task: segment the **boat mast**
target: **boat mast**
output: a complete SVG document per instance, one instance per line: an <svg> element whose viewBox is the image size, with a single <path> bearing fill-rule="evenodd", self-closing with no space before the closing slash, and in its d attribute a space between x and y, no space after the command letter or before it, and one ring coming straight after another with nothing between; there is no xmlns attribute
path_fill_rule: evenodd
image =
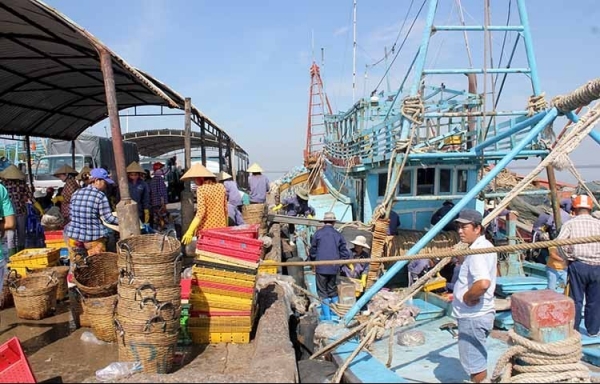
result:
<svg viewBox="0 0 600 384"><path fill-rule="evenodd" d="M353 3L353 69L352 92L352 103L356 102L355 101L356 76L356 49L357 45L356 40L356 10L357 0L354 0Z"/></svg>

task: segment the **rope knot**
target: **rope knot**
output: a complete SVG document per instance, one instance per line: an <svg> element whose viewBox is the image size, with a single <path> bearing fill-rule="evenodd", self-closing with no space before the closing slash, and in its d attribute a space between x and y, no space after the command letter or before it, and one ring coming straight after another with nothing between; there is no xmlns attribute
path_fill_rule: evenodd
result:
<svg viewBox="0 0 600 384"><path fill-rule="evenodd" d="M402 115L413 123L419 125L423 123L423 114L425 109L422 101L420 95L407 97L402 101L401 111Z"/></svg>
<svg viewBox="0 0 600 384"><path fill-rule="evenodd" d="M527 109L528 111L528 116L532 116L539 112L540 112L547 109L548 108L548 104L546 100L545 99L545 93L542 93L538 96L533 95L529 97Z"/></svg>

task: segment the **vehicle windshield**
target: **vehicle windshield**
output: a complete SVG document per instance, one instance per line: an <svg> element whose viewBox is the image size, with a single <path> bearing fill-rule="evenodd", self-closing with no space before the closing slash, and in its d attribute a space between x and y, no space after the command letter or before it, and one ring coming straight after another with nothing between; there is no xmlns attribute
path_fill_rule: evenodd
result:
<svg viewBox="0 0 600 384"><path fill-rule="evenodd" d="M71 154L67 156L44 157L39 160L36 169L35 174L36 178L41 179L51 179L55 178L53 175L54 172L64 165L67 165L71 166L72 162ZM80 170L83 166L83 156L79 156L75 155L75 169Z"/></svg>

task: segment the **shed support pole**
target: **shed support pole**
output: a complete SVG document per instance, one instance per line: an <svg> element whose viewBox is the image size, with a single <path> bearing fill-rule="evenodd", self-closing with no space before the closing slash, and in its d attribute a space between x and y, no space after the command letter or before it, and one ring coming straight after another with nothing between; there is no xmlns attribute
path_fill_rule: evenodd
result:
<svg viewBox="0 0 600 384"><path fill-rule="evenodd" d="M201 127L200 125L201 133L201 151L202 163L206 168L206 122L204 118L202 116L201 121Z"/></svg>
<svg viewBox="0 0 600 384"><path fill-rule="evenodd" d="M187 229L192 221L195 214L193 204L193 195L191 191L191 182L188 180L184 180L184 189L181 196L181 219L182 229ZM184 110L185 114L184 121L184 147L185 169L189 170L191 166L191 98L185 98L185 103ZM194 255L185 255L189 257Z"/></svg>
<svg viewBox="0 0 600 384"><path fill-rule="evenodd" d="M26 167L29 178L30 185L32 188L34 184L33 179L34 181L33 176L31 164L32 164L31 153L31 148L30 137L28 134L25 138L26 152Z"/></svg>
<svg viewBox="0 0 600 384"><path fill-rule="evenodd" d="M219 156L219 172L223 171L224 158L223 151L223 145L222 134L220 130L217 133L218 152Z"/></svg>
<svg viewBox="0 0 600 384"><path fill-rule="evenodd" d="M101 63L101 68L104 80L107 107L111 128L112 139L119 190L121 199L117 205L117 212L119 219L119 226L120 238L123 239L140 234L140 229L137 203L130 197L127 177L122 135L120 124L115 85L112 64L112 58L109 52L102 47L97 47L100 55Z"/></svg>

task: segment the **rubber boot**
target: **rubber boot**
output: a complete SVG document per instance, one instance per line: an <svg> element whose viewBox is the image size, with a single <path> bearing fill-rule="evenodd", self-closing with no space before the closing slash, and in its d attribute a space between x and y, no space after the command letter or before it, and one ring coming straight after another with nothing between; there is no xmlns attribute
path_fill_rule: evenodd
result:
<svg viewBox="0 0 600 384"><path fill-rule="evenodd" d="M340 319L340 317L336 314L332 312L331 315L331 319L334 321L339 321ZM337 304L339 301L339 297L337 296L330 298L332 304Z"/></svg>
<svg viewBox="0 0 600 384"><path fill-rule="evenodd" d="M331 320L331 312L330 307L325 304L330 304L332 299L328 298L324 298L326 299L322 299L323 304L321 306L321 313L320 320L324 321L328 321Z"/></svg>

